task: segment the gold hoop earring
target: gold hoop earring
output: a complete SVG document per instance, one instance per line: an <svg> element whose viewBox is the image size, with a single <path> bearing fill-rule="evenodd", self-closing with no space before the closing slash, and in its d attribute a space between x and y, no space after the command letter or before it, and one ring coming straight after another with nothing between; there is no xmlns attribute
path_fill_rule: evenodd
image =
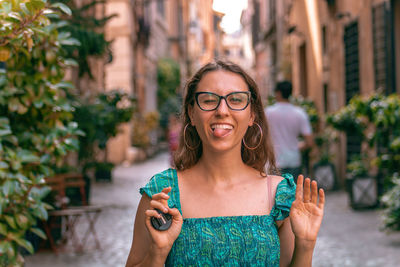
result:
<svg viewBox="0 0 400 267"><path fill-rule="evenodd" d="M186 140L186 134L187 128L189 125L189 123L187 123L184 128L183 137L185 146L187 146L190 150L194 150L198 148L200 144L201 140L195 147L191 147L190 144L189 146Z"/></svg>
<svg viewBox="0 0 400 267"><path fill-rule="evenodd" d="M261 127L258 123L254 122L254 125L255 123L258 127L260 132L260 139L258 143L255 147L249 147L245 142L244 136L242 140L244 146L248 149L250 150L254 150L254 149L258 148L262 141L263 137L263 132Z"/></svg>

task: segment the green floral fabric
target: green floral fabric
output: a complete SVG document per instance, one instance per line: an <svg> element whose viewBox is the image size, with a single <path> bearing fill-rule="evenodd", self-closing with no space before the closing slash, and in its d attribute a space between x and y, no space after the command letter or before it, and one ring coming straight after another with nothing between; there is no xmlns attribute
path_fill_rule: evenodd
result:
<svg viewBox="0 0 400 267"><path fill-rule="evenodd" d="M295 184L293 178L290 174L283 174L284 179L278 185L275 198L275 203L270 214L266 215L233 216L198 218L184 218L181 232L174 244L164 266L279 266L280 256L280 245L276 221L285 219L289 214L290 208L295 196ZM177 175L176 169L168 169L152 177L150 181L144 187L140 188L140 194L146 193L150 198L153 194L161 192L163 188L171 186L172 188L168 202L169 207L176 207L182 213L181 209Z"/></svg>

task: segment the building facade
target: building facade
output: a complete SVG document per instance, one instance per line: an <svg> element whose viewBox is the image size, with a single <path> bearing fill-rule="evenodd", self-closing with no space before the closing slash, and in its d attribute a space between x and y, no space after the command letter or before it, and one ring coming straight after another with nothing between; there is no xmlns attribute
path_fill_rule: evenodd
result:
<svg viewBox="0 0 400 267"><path fill-rule="evenodd" d="M366 96L378 91L387 94L400 93L396 73L399 63L395 50L398 45L394 29L396 25L394 17L398 3L384 0L367 0L351 1L338 0L334 1L294 1L289 14L290 24L293 30L290 36L292 40L292 64L293 82L296 93L300 94L313 100L321 114L333 112L346 105L353 96L358 94ZM346 163L354 155L360 154L362 144L358 137L349 134L342 137L340 144L334 148L339 173L343 181L345 175Z"/></svg>
<svg viewBox="0 0 400 267"><path fill-rule="evenodd" d="M171 58L180 64L182 83L201 65L213 59L218 50L218 33L214 32L215 20L222 15L212 10L212 0L107 0L105 10L106 15L117 14L107 25L105 31L108 40L112 40L113 61L105 67L105 90L122 89L136 96L139 112L143 114L157 111L157 64L160 59ZM122 163L126 158L127 149L131 147L131 138L132 124L121 125L121 134L109 141L107 148L108 160L115 163Z"/></svg>
<svg viewBox="0 0 400 267"><path fill-rule="evenodd" d="M255 64L254 69L256 80L260 88L263 99L266 99L269 95L273 94L273 90L277 80L287 79L290 78L290 72L288 64L287 51L289 44L287 36L285 32L287 29L287 14L288 7L291 2L286 0L282 1L270 0L249 0L248 4L248 8L252 14L252 19L251 23L252 31L252 43L254 51Z"/></svg>
<svg viewBox="0 0 400 267"><path fill-rule="evenodd" d="M270 92L277 80L284 78L292 79L295 95L301 95L314 101L320 114L334 112L348 103L352 96L357 94L368 95L378 91L388 94L400 92L400 76L400 0L356 0L352 1L342 0L286 0L282 1L270 0L249 0L253 9L253 45L255 52L255 68L258 78L258 82L265 92ZM335 146L336 163L342 182L344 178L346 162L354 154L360 154L361 144L357 138L349 135L342 138L339 146Z"/></svg>

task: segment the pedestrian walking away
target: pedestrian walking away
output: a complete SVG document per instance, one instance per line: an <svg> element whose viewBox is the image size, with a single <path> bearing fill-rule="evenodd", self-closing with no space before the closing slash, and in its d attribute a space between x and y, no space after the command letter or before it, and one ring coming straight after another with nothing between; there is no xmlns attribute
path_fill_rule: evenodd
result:
<svg viewBox="0 0 400 267"><path fill-rule="evenodd" d="M276 167L274 153L258 87L252 78L238 65L224 61L216 61L207 64L195 73L185 86L185 96L181 115L182 125L179 146L174 155L175 167L154 175L149 182L140 189L142 197L137 210L134 226L133 240L126 266L307 266L311 266L314 247L323 217L325 198L324 191L317 188L317 183L300 175L296 185L291 174L279 175Z"/></svg>
<svg viewBox="0 0 400 267"><path fill-rule="evenodd" d="M296 179L302 172L301 163L301 151L312 147L313 143L312 130L307 113L300 107L294 105L289 102L289 99L292 93L292 84L288 81L281 81L283 82L278 82L275 88L275 97L277 102L275 104L265 108L265 112L268 123L270 127L271 136L276 157L276 164L282 173L291 173ZM299 141L299 136L303 136L303 140Z"/></svg>

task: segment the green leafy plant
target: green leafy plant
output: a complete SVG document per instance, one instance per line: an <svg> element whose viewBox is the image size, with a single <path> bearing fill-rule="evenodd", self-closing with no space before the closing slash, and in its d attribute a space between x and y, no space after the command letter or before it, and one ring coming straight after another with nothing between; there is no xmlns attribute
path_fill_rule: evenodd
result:
<svg viewBox="0 0 400 267"><path fill-rule="evenodd" d="M178 63L172 59L168 58L163 58L158 61L157 68L157 85L158 83L157 99L158 107L161 107L168 98L172 96L176 95L177 90L180 85L180 68Z"/></svg>
<svg viewBox="0 0 400 267"><path fill-rule="evenodd" d="M314 139L315 144L318 148L318 158L317 163L322 164L326 164L331 163L333 159L333 155L330 151L331 145L336 143L338 140L337 133L330 127L325 127L324 129L316 133Z"/></svg>
<svg viewBox="0 0 400 267"><path fill-rule="evenodd" d="M383 229L388 231L392 230L399 231L400 229L400 176L396 171L391 178L392 186L382 197L381 200L385 207L383 214L383 221L384 225Z"/></svg>
<svg viewBox="0 0 400 267"><path fill-rule="evenodd" d="M161 115L160 120L160 126L165 129L168 127L168 118L171 113L179 113L182 101L181 96L177 94L177 90L180 85L180 68L178 63L172 59L164 58L165 59L160 59L157 65L157 81L158 85L157 96L157 105Z"/></svg>
<svg viewBox="0 0 400 267"><path fill-rule="evenodd" d="M350 100L349 104L338 111L334 113L327 116L326 121L328 125L330 125L337 130L342 131L346 133L358 134L364 141L365 137L365 132L364 132L368 125L368 106L358 95Z"/></svg>
<svg viewBox="0 0 400 267"><path fill-rule="evenodd" d="M74 62L65 58L66 53L62 46L74 42L68 33L59 31L60 24L52 24L48 16L58 16L55 10L60 9L69 14L69 9L61 4L51 4L43 0L15 0L13 1L0 1L0 61L3 61L6 68L0 69L0 266L23 266L23 258L20 252L20 246L33 253L32 244L25 238L26 232L31 232L45 239L44 233L35 226L37 220L47 220L47 209L52 207L42 201L50 190L45 184L44 178L53 174L52 166L61 164L67 152L78 149L77 135L83 134L72 119L73 106L65 96L67 91L71 89L72 85L64 81L64 69Z"/></svg>
<svg viewBox="0 0 400 267"><path fill-rule="evenodd" d="M80 143L79 156L80 162L85 169L87 164L93 166L93 162L95 162L95 155L96 148L105 149L108 141L111 137L115 137L118 133L118 126L122 123L129 122L135 109L136 99L119 90L113 90L98 94L93 100L87 99L76 100L80 102L75 102L74 120L78 123L79 127L86 134L79 138ZM106 162L106 156L104 160Z"/></svg>
<svg viewBox="0 0 400 267"><path fill-rule="evenodd" d="M360 155L361 156L356 156L351 159L347 165L347 174L349 178L362 177L368 176L369 166L367 157L363 157Z"/></svg>
<svg viewBox="0 0 400 267"><path fill-rule="evenodd" d="M386 187L390 186L389 178L394 172L398 171L398 167L400 163L400 159L398 155L400 152L400 97L397 95L386 96L378 93L365 98L357 96L350 100L349 104L327 118L327 123L337 130L348 133L355 132L359 134L360 138L368 143L370 147L378 147L378 154L376 158L370 160L379 170L381 175L386 176L385 181Z"/></svg>
<svg viewBox="0 0 400 267"><path fill-rule="evenodd" d="M100 57L106 54L108 55L108 61L112 61L112 56L110 48L111 41L107 41L105 38L104 29L105 24L112 18L116 16L115 14L107 16L97 16L95 10L101 5L105 4L105 0L93 0L86 3L80 3L77 5L78 2L71 0L63 0L59 1L70 9L70 16L65 16L61 18L67 22L61 29L64 31L69 32L74 39L79 41L79 44L71 43L67 46L64 47L67 52L68 57L73 59L78 62L78 68L79 78L86 74L91 78L93 78L91 67L89 63L89 57ZM57 23L61 19L56 17L51 19ZM50 2L54 2L57 0L53 0Z"/></svg>
<svg viewBox="0 0 400 267"><path fill-rule="evenodd" d="M399 172L400 160L400 96L396 94L387 96L379 93L366 97L361 97L357 96L350 100L349 104L337 112L328 117L327 122L337 130L349 133L353 131L358 133L362 139L368 143L371 148L377 148L377 156L366 161L372 163L369 165L365 165L368 170L373 166L378 169L378 177L383 185L382 192L382 203L388 207L384 215L384 222L387 229L398 230L398 223L392 223L396 220L400 223L400 213L393 207L397 207L395 203L388 203L393 200L393 197L398 189L397 182L397 177Z"/></svg>

